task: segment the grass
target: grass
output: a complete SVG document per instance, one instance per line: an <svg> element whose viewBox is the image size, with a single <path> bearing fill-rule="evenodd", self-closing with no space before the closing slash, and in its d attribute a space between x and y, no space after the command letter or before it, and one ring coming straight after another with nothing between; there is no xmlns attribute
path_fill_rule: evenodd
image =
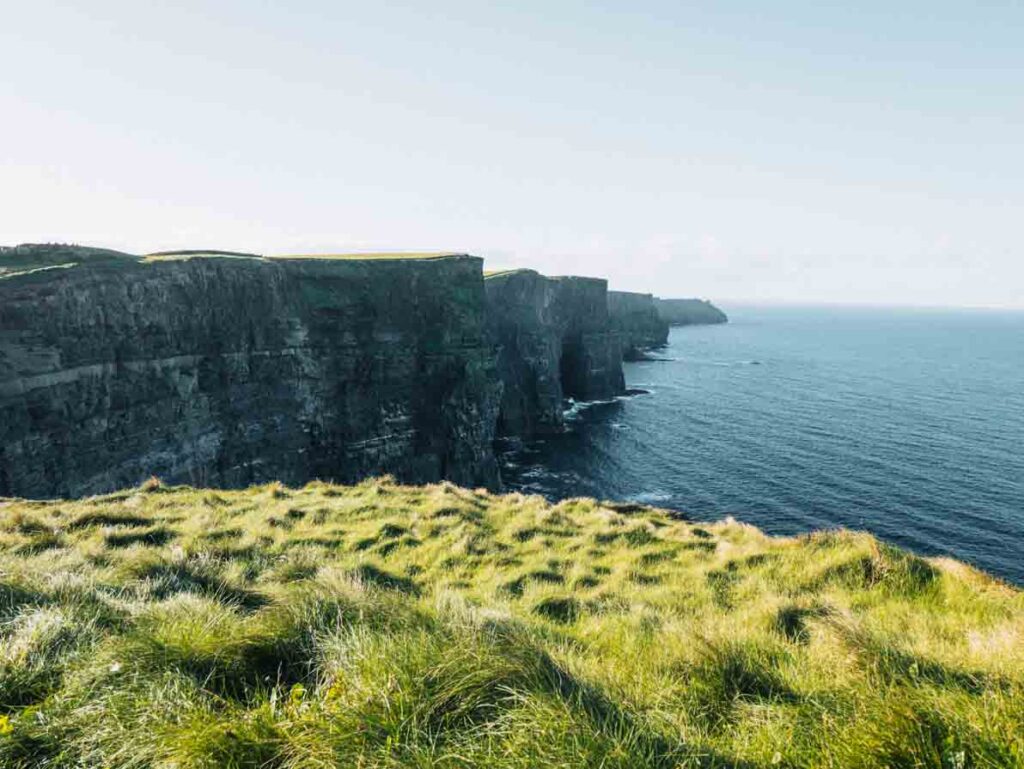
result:
<svg viewBox="0 0 1024 769"><path fill-rule="evenodd" d="M74 244L53 244L24 244L12 247L0 247L0 279L16 277L54 269L73 267L81 263L114 265L134 263L136 258L132 255L107 249L87 247Z"/></svg>
<svg viewBox="0 0 1024 769"><path fill-rule="evenodd" d="M368 252L364 253L315 254L275 255L267 258L280 259L327 259L342 260L346 259L355 260L402 260L407 259L424 260L445 258L466 255L462 252Z"/></svg>
<svg viewBox="0 0 1024 769"><path fill-rule="evenodd" d="M213 249L187 249L183 250L176 250L147 253L143 258L144 262L167 261L186 259L195 257L200 258L262 258L261 254Z"/></svg>
<svg viewBox="0 0 1024 769"><path fill-rule="evenodd" d="M5 767L465 767L830 767L955 769L1024 766L1024 593L952 560L917 558L860 533L839 531L784 540L730 520L698 526L656 510L577 499L553 506L536 497L500 496L448 486L402 487L382 478L348 488L315 483L296 490L273 484L238 492L167 488L157 484L79 501L33 502L0 499L0 766Z"/></svg>
<svg viewBox="0 0 1024 769"><path fill-rule="evenodd" d="M493 278L495 277L525 273L535 273L535 271L527 268L497 268L493 269L484 269L484 275L485 279Z"/></svg>
<svg viewBox="0 0 1024 769"><path fill-rule="evenodd" d="M464 255L458 252L409 252L326 254L265 255L251 253L210 249L196 249L154 252L140 257L109 250L62 244L27 244L14 247L0 247L0 280L34 274L46 270L75 267L81 264L104 264L109 266L154 263L185 260L195 258L299 260L368 260L372 261L389 260L431 260Z"/></svg>
<svg viewBox="0 0 1024 769"><path fill-rule="evenodd" d="M394 260L413 259L418 260L443 258L462 255L458 252L382 252L360 253L308 254L265 255L216 250L197 250L164 251L147 254L143 259L148 262L167 261L196 258L248 258L286 260L309 260L313 259L334 260Z"/></svg>

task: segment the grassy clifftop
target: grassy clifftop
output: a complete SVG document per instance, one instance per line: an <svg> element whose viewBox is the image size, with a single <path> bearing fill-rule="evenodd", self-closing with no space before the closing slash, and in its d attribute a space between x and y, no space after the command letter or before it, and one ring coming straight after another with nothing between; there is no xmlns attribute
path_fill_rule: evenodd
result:
<svg viewBox="0 0 1024 769"><path fill-rule="evenodd" d="M81 264L127 264L137 262L137 257L129 254L108 249L86 247L72 244L23 244L11 247L0 247L0 279L41 270L72 267Z"/></svg>
<svg viewBox="0 0 1024 769"><path fill-rule="evenodd" d="M193 258L221 258L226 257L249 258L261 258L283 260L340 260L363 261L392 260L422 260L437 259L467 255L457 252L376 252L354 253L317 253L303 254L263 255L241 252L195 249L187 250L156 252L146 255L145 261L149 262L178 260Z"/></svg>
<svg viewBox="0 0 1024 769"><path fill-rule="evenodd" d="M859 533L841 532L778 540L737 522L695 525L654 510L575 500L552 506L534 497L491 495L450 486L400 487L383 480L346 488L315 483L295 491L275 485L236 492L146 487L76 502L0 501L0 767L332 767L336 766L917 767L1019 766L1024 760L1024 594L953 561L918 559Z"/></svg>

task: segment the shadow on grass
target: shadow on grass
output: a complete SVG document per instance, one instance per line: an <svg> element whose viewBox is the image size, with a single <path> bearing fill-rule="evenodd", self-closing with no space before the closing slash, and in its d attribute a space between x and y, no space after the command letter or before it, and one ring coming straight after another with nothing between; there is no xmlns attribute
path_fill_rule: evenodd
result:
<svg viewBox="0 0 1024 769"><path fill-rule="evenodd" d="M187 563L160 563L149 566L138 577L150 581L150 590L153 597L159 600L181 593L195 593L209 597L227 605L235 605L250 611L266 606L269 602L268 598L261 593L232 585L218 575L195 568Z"/></svg>
<svg viewBox="0 0 1024 769"><path fill-rule="evenodd" d="M805 644L810 640L810 633L808 627L808 620L822 618L830 615L830 611L827 607L820 605L807 607L790 604L779 609L773 621L773 629L781 635L794 643Z"/></svg>
<svg viewBox="0 0 1024 769"><path fill-rule="evenodd" d="M130 528L149 526L154 522L147 518L127 513L106 511L88 511L68 523L67 530L73 531L91 527L121 526Z"/></svg>
<svg viewBox="0 0 1024 769"><path fill-rule="evenodd" d="M176 536L175 532L163 527L158 527L143 531L113 531L106 534L104 540L109 547L122 548L137 544L159 547L165 545Z"/></svg>
<svg viewBox="0 0 1024 769"><path fill-rule="evenodd" d="M411 579L393 574L371 564L362 564L350 572L353 577L365 584L410 595L419 595L420 590L417 584Z"/></svg>

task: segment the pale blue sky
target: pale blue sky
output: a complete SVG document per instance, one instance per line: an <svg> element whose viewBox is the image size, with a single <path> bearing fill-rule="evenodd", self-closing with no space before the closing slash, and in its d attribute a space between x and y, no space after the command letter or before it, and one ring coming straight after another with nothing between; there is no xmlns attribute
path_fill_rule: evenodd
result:
<svg viewBox="0 0 1024 769"><path fill-rule="evenodd" d="M496 266L530 265L546 272L606 275L619 288L722 299L1024 307L1024 3L603 2L173 2L5 2L0 50L0 243L66 239L139 251L192 246L276 252L319 250L448 249L480 253Z"/></svg>

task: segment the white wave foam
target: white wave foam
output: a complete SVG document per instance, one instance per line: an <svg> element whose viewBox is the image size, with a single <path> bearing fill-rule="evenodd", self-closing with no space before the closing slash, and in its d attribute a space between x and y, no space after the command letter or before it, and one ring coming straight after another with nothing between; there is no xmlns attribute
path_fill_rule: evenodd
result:
<svg viewBox="0 0 1024 769"><path fill-rule="evenodd" d="M654 490L642 493L629 497L629 501L645 504L655 504L669 501L673 498L673 494L662 490Z"/></svg>
<svg viewBox="0 0 1024 769"><path fill-rule="evenodd" d="M569 404L568 408L563 410L563 417L567 419L571 419L575 417L583 410L599 405L607 405L618 401L624 396L617 396L611 399L587 401L576 401L571 398L567 399Z"/></svg>

